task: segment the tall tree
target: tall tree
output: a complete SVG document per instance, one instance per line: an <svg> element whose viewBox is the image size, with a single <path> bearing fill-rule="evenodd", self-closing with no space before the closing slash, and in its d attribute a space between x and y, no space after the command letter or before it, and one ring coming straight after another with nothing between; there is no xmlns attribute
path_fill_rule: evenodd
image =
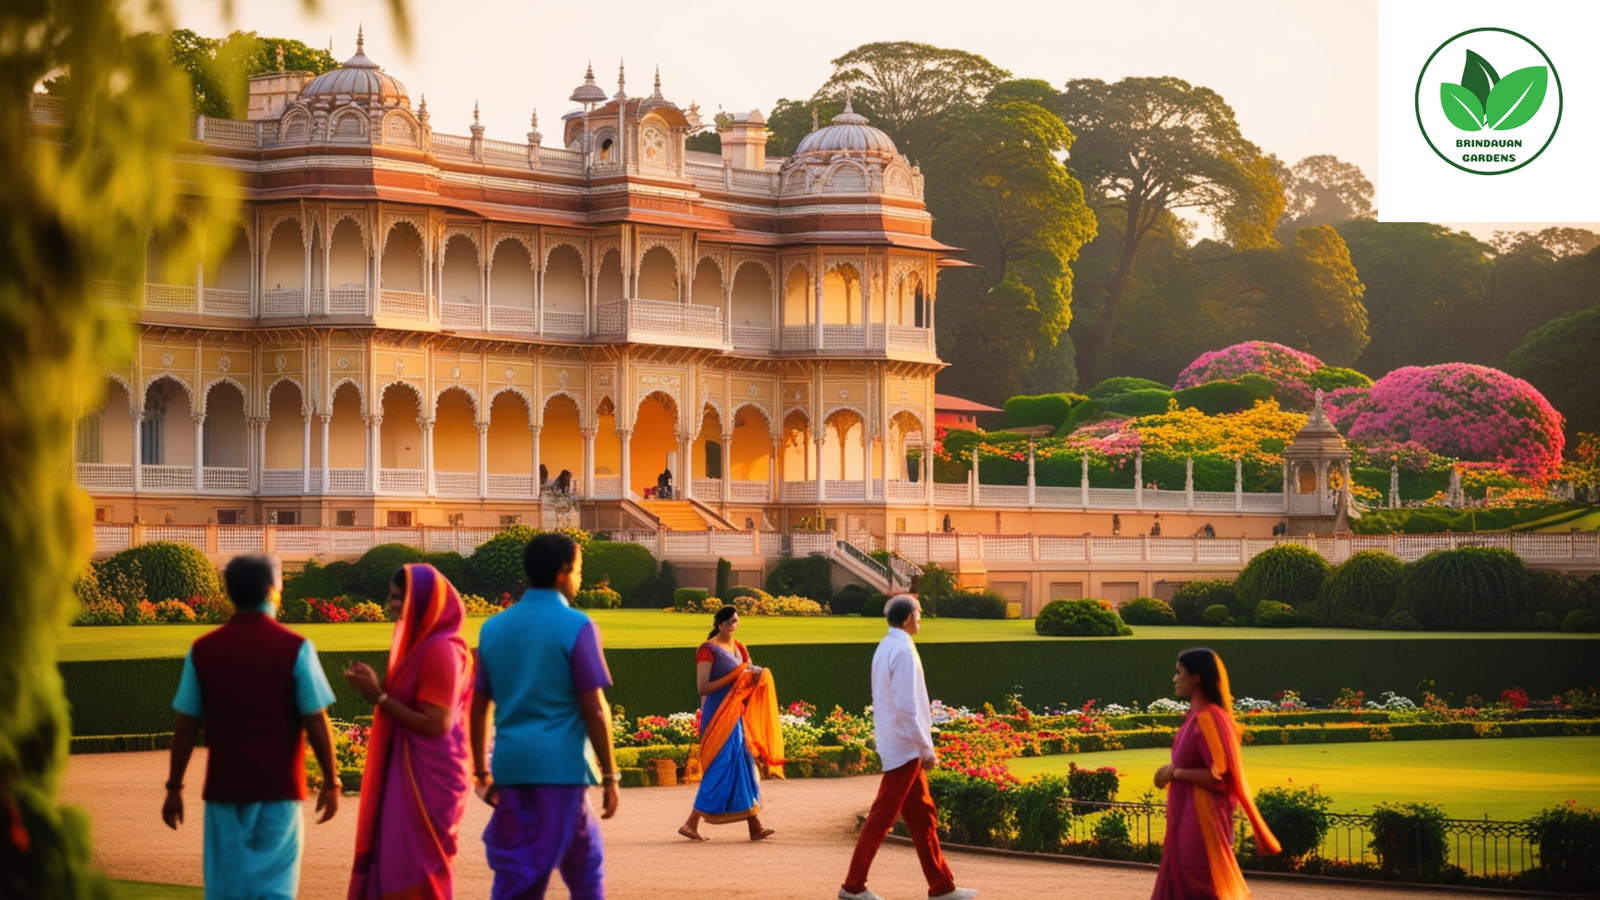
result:
<svg viewBox="0 0 1600 900"><path fill-rule="evenodd" d="M1124 212L1124 230L1117 267L1108 285L1096 332L1079 350L1080 366L1091 379L1102 376L1115 341L1118 311L1141 243L1165 212L1190 208L1213 216L1237 250L1267 245L1283 205L1282 188L1259 149L1242 136L1231 108L1213 91L1170 77L1140 77L1109 84L1094 78L1069 81L1059 101L1060 113L1076 139L1067 167L1083 181L1096 207L1116 207Z"/></svg>
<svg viewBox="0 0 1600 900"><path fill-rule="evenodd" d="M1286 204L1278 225L1278 239L1289 242L1297 229L1322 225L1335 225L1348 219L1373 217L1374 211L1372 206L1373 186L1358 167L1330 155L1313 155L1303 159L1291 167L1271 156L1275 172L1284 188Z"/></svg>
<svg viewBox="0 0 1600 900"><path fill-rule="evenodd" d="M219 118L242 118L240 103L246 92L248 80L252 76L280 71L307 71L318 75L339 65L330 52L312 48L300 41L283 38L258 36L255 32L236 31L221 39L208 38L188 29L176 29L170 34L171 61L190 78L193 90L192 110L197 113Z"/></svg>
<svg viewBox="0 0 1600 900"><path fill-rule="evenodd" d="M1364 289L1345 242L1333 228L1327 225L1300 229L1288 246L1249 250L1239 254L1236 266L1227 260L1212 269L1219 274L1234 268L1233 277L1216 278L1224 295L1221 306L1232 309L1226 318L1235 324L1237 340L1268 340L1309 352L1331 365L1348 366L1356 360L1368 343L1367 312L1362 302Z"/></svg>
<svg viewBox="0 0 1600 900"><path fill-rule="evenodd" d="M941 356L954 364L945 377L946 386L974 398L996 402L1021 391L1069 390L1077 381L1069 346L1063 347L1072 313L1072 264L1082 246L1093 238L1095 224L1081 185L1063 166L1059 156L1071 146L1072 136L1056 114L1034 103L1006 98L1017 94L996 90L994 99L975 109L951 112L945 125L948 137L927 164L928 206L935 219L935 236L967 250L966 258L982 268L949 270L940 277Z"/></svg>
<svg viewBox="0 0 1600 900"><path fill-rule="evenodd" d="M780 98L766 117L768 133L767 154L773 157L786 157L792 155L802 139L817 127L825 125L843 109L843 102L823 99L805 101Z"/></svg>
<svg viewBox="0 0 1600 900"><path fill-rule="evenodd" d="M1577 432L1600 432L1600 380L1594 377L1595 349L1600 346L1600 306L1554 320L1529 333L1509 355L1506 364L1507 371L1530 382L1564 415L1568 438L1576 441Z"/></svg>
<svg viewBox="0 0 1600 900"><path fill-rule="evenodd" d="M1375 379L1400 366L1465 361L1461 350L1481 327L1476 313L1490 296L1489 248L1465 232L1454 232L1440 225L1424 223L1384 223L1369 219L1350 219L1336 226L1366 289L1364 297L1371 340L1354 366Z"/></svg>
<svg viewBox="0 0 1600 900"><path fill-rule="evenodd" d="M925 162L944 139L947 114L958 109L973 108L980 104L992 88L1009 78L1010 73L976 54L918 43L901 41L869 43L856 48L831 61L835 71L813 99L840 99L848 86L854 106L894 139L899 150L914 161Z"/></svg>

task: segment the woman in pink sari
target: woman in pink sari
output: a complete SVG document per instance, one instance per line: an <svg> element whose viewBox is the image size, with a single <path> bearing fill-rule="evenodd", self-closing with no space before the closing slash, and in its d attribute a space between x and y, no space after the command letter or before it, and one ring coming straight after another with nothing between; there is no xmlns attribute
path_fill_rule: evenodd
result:
<svg viewBox="0 0 1600 900"><path fill-rule="evenodd" d="M1177 698L1190 700L1191 710L1175 737L1170 764L1160 767L1155 776L1155 786L1168 790L1166 835L1152 900L1246 900L1250 895L1233 850L1233 819L1236 806L1243 808L1252 826L1258 854L1276 854L1280 847L1254 805L1241 765L1239 732L1232 716L1232 701L1226 670L1220 658L1211 649L1197 648L1179 654L1173 681Z"/></svg>
<svg viewBox="0 0 1600 900"><path fill-rule="evenodd" d="M410 564L396 572L389 598L389 610L396 623L383 687L370 667L358 662L344 672L346 680L375 706L357 823L356 852L348 900L449 900L453 895L453 865L459 828L470 792L471 765L466 728L473 684L471 654L459 633L465 615L462 600L444 576L428 564Z"/></svg>

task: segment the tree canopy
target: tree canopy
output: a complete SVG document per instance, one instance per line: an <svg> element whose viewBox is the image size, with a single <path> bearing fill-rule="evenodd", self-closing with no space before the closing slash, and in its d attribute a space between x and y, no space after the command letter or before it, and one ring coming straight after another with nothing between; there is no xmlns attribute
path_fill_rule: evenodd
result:
<svg viewBox="0 0 1600 900"><path fill-rule="evenodd" d="M320 74L338 66L330 51L313 49L299 40L260 36L253 32L236 31L221 39L204 37L189 29L175 29L170 36L170 56L172 63L189 77L193 89L192 108L195 113L220 118L243 118L242 102L251 76L281 71L303 71Z"/></svg>
<svg viewBox="0 0 1600 900"><path fill-rule="evenodd" d="M1600 432L1600 381L1594 374L1596 348L1600 348L1600 306L1554 320L1529 333L1507 358L1507 371L1533 384L1565 417L1568 441L1575 441L1577 432Z"/></svg>
<svg viewBox="0 0 1600 900"><path fill-rule="evenodd" d="M1120 211L1123 232L1117 265L1105 287L1104 298L1093 333L1079 343L1080 364L1089 378L1104 375L1117 335L1117 316L1141 243L1167 212L1190 208L1212 215L1236 250L1268 246L1284 203L1282 189L1268 159L1241 134L1232 110L1217 92L1171 77L1140 77L1109 83L1096 79L1069 80L1057 106L1076 138L1067 166L1087 188L1092 206Z"/></svg>
<svg viewBox="0 0 1600 900"><path fill-rule="evenodd" d="M1357 166L1342 161L1331 155L1312 155L1291 166L1271 156L1276 175L1284 187L1286 205L1277 227L1279 241L1293 240L1293 233L1301 228L1323 225L1334 225L1350 219L1371 218L1375 213L1372 206L1373 186Z"/></svg>

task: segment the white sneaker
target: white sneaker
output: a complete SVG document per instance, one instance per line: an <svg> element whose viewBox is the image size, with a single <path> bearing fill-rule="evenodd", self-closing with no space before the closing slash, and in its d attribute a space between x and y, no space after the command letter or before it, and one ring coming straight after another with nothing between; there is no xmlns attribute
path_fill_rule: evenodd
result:
<svg viewBox="0 0 1600 900"><path fill-rule="evenodd" d="M971 900L978 895L978 891L975 889L962 888L958 887L947 893L929 898L929 900Z"/></svg>
<svg viewBox="0 0 1600 900"><path fill-rule="evenodd" d="M837 894L838 900L884 900L870 890L865 888L859 893L852 893L841 888Z"/></svg>

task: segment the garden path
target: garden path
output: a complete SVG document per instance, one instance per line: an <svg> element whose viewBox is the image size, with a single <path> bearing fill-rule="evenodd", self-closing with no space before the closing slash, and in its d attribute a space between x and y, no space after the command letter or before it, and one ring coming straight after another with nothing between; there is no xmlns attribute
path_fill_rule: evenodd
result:
<svg viewBox="0 0 1600 900"><path fill-rule="evenodd" d="M855 816L871 804L877 777L769 782L763 787L769 812L762 821L779 832L772 840L754 845L742 839L743 826L707 827L711 842L691 845L674 834L694 797L689 787L625 790L616 819L603 823L608 860L608 891L612 897L699 900L710 892L724 897L780 900L823 900L834 896L851 854ZM93 824L96 856L112 878L198 886L201 877L202 805L199 797L205 761L203 748L190 764L185 822L175 834L160 824L159 811L168 755L164 752L72 756L62 794L62 801L84 807ZM1026 860L955 851L950 860L959 884L981 889L987 897L1014 900L1072 897L1142 900L1150 895L1152 870ZM356 820L357 797L349 797L334 820L322 826L312 825L310 803L301 897L322 899L345 895ZM479 839L490 809L473 801L464 824L457 866L457 896L464 898L487 898L491 881ZM927 896L911 847L890 844L878 856L871 885L880 895L897 900ZM1312 898L1354 898L1389 892L1369 886L1350 887L1251 878L1256 900L1308 900ZM1444 900L1461 894L1407 889L1405 900ZM550 897L567 897L557 878Z"/></svg>

